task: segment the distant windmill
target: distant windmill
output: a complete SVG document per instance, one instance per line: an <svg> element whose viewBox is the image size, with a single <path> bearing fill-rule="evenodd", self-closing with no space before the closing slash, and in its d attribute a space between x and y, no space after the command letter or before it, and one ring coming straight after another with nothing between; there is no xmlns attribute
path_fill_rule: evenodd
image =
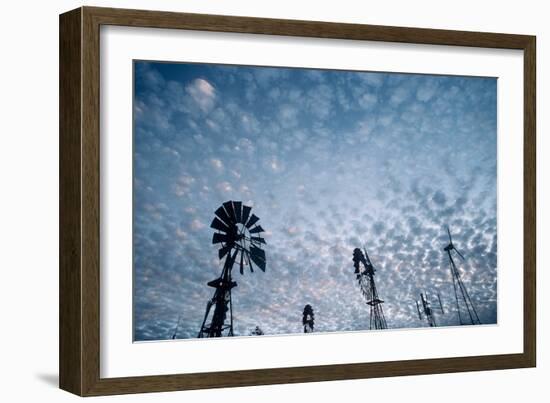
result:
<svg viewBox="0 0 550 403"><path fill-rule="evenodd" d="M482 324L481 323L474 305L461 278L460 273L457 268L451 253L453 251L463 260L465 260L464 256L457 250L452 241L450 230L447 226L447 230L449 238L449 244L444 249L448 256L450 264L451 276L452 276L454 291L456 306L460 325L468 324L463 320L461 309L466 311L468 315L469 321L472 325Z"/></svg>
<svg viewBox="0 0 550 403"><path fill-rule="evenodd" d="M374 278L375 270L370 260L366 251L363 253L359 248L355 248L353 254L353 259L355 270L356 278L358 282L363 296L370 308L370 322L369 329L387 329L387 324L384 315L382 304L385 302L379 298Z"/></svg>
<svg viewBox="0 0 550 403"><path fill-rule="evenodd" d="M303 325L304 333L312 333L314 330L314 312L312 306L308 304L304 306L303 315L303 319L302 321Z"/></svg>
<svg viewBox="0 0 550 403"><path fill-rule="evenodd" d="M175 328L171 338L174 339L178 338L177 337L177 332L178 332L181 320L181 314L178 318L178 320Z"/></svg>
<svg viewBox="0 0 550 403"><path fill-rule="evenodd" d="M218 231L213 234L212 244L221 244L218 254L220 260L225 258L221 276L214 280L207 283L208 286L215 288L214 296L207 303L205 315L199 332L198 337L212 337L233 336L233 322L231 290L238 285L232 278L232 269L236 261L242 275L246 264L253 273L253 264L265 272L266 264L266 257L261 245L266 243L264 239L257 234L265 231L260 225L256 225L259 220L258 216L251 214L251 207L243 205L241 201L227 201L214 212L216 216L210 226ZM225 322L229 312L229 323ZM213 307L213 314L210 315Z"/></svg>
<svg viewBox="0 0 550 403"><path fill-rule="evenodd" d="M430 327L436 327L437 325L434 311L435 309L439 310L444 315L444 311L439 293L437 295L439 306L434 308L431 303L427 294L420 293L420 297L421 299L420 304L416 299L415 301L419 318L421 321L425 317L427 322Z"/></svg>
<svg viewBox="0 0 550 403"><path fill-rule="evenodd" d="M250 335L253 336L258 336L263 335L265 334L263 330L258 326L256 326L254 330L250 332Z"/></svg>

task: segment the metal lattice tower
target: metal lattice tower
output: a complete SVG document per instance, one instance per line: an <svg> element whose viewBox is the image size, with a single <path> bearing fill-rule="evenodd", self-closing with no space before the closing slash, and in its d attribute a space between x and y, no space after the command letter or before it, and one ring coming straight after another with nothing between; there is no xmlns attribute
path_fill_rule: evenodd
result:
<svg viewBox="0 0 550 403"><path fill-rule="evenodd" d="M387 329L387 325L382 306L384 301L379 298L374 278L375 270L370 260L366 251L362 252L359 248L355 248L353 254L353 259L355 270L356 278L359 284L361 292L366 302L366 304L370 306L370 320L369 329Z"/></svg>
<svg viewBox="0 0 550 403"><path fill-rule="evenodd" d="M460 273L457 268L451 253L453 251L463 260L465 260L464 256L457 250L452 241L451 233L449 228L447 228L449 239L449 244L444 249L448 256L450 265L451 276L452 276L456 307L460 325L468 324L475 325L479 325L481 323L474 305L461 278ZM467 312L467 317L463 321L463 316L461 310ZM469 323L465 322L469 318Z"/></svg>
<svg viewBox="0 0 550 403"><path fill-rule="evenodd" d="M237 286L236 282L232 280L232 268L237 261L242 275L246 264L253 273L253 263L264 272L266 267L266 257L261 245L266 243L264 239L257 234L265 231L260 225L256 225L260 218L251 213L251 207L245 206L239 201L227 201L214 212L216 216L210 226L218 232L213 233L212 244L221 244L218 254L220 260L225 259L220 277L206 284L215 289L214 295L207 303L205 315L198 336L199 338L212 337L233 336L233 315L231 293L233 288Z"/></svg>
<svg viewBox="0 0 550 403"><path fill-rule="evenodd" d="M212 337L233 336L233 322L231 292L232 288L236 287L237 283L231 280L231 269L235 261L234 256L228 255L225 261L222 274L218 279L208 282L207 285L216 289L213 298L207 302L206 311L200 331L198 335L199 338L208 337ZM206 324L213 306L214 308L210 323ZM228 311L230 318L229 323L226 323Z"/></svg>
<svg viewBox="0 0 550 403"><path fill-rule="evenodd" d="M303 318L302 322L304 331L304 333L312 333L314 330L314 312L312 306L308 304L304 306L303 314Z"/></svg>
<svg viewBox="0 0 550 403"><path fill-rule="evenodd" d="M437 309L444 315L444 311L439 293L437 295L439 306L434 308L431 303L427 294L420 293L420 299L421 297L420 305L418 301L415 301L419 318L421 321L425 317L427 322L430 327L435 327L437 326L435 314L434 310Z"/></svg>

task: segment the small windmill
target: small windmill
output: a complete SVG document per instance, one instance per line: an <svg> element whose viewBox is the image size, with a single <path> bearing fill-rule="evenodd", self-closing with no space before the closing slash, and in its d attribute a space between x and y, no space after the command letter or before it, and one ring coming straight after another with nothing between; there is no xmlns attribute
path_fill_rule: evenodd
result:
<svg viewBox="0 0 550 403"><path fill-rule="evenodd" d="M415 301L419 318L421 321L425 317L430 327L436 327L437 325L434 310L438 309L441 314L445 314L439 293L437 295L438 302L440 307L432 307L432 304L427 294L428 293L420 293L420 297L421 299L420 304L416 299Z"/></svg>
<svg viewBox="0 0 550 403"><path fill-rule="evenodd" d="M304 332L305 333L312 333L314 330L314 313L313 308L308 303L304 308L303 313L303 317L302 321Z"/></svg>
<svg viewBox="0 0 550 403"><path fill-rule="evenodd" d="M265 334L263 330L258 326L256 326L255 329L250 332L250 335L253 336L258 336L263 335Z"/></svg>
<svg viewBox="0 0 550 403"><path fill-rule="evenodd" d="M174 339L178 338L177 337L177 333L179 329L181 321L182 316L180 315L178 318L178 320L175 328L171 338Z"/></svg>
<svg viewBox="0 0 550 403"><path fill-rule="evenodd" d="M266 266L266 257L261 245L267 243L259 234L265 230L258 224L259 218L251 212L251 207L243 205L241 201L227 201L215 211L215 216L210 227L216 230L212 239L212 243L222 245L217 254L220 260L225 259L220 277L207 283L208 286L215 288L214 296L207 302L205 315L199 332L198 337L212 337L233 336L233 322L231 290L238 285L232 278L232 270L236 262L242 275L246 265L252 273L254 265L265 272ZM225 322L229 313L229 323ZM213 313L210 315L213 307Z"/></svg>
<svg viewBox="0 0 550 403"><path fill-rule="evenodd" d="M387 329L387 325L382 306L384 301L379 298L378 293L374 279L375 270L365 249L364 254L359 248L355 248L353 254L353 259L355 270L356 278L358 282L363 296L366 301L366 304L370 306L370 322L369 329Z"/></svg>
<svg viewBox="0 0 550 403"><path fill-rule="evenodd" d="M460 273L457 268L451 252L453 251L463 260L465 260L464 256L457 250L452 241L452 237L448 226L447 229L449 240L449 244L444 249L448 256L450 265L451 274L453 282L454 292L457 311L460 325L468 324L463 319L461 309L467 312L470 324L474 325L481 324L481 323L474 305L461 278Z"/></svg>

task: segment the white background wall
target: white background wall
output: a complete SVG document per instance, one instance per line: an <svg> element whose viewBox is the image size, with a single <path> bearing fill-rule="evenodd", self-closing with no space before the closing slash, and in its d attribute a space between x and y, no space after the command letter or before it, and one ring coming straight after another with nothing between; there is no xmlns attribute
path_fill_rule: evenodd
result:
<svg viewBox="0 0 550 403"><path fill-rule="evenodd" d="M53 402L77 401L76 397L57 389L58 341L58 14L81 5L79 1L12 1L2 3L0 82L0 142L0 313L0 396L4 402L30 401ZM458 2L428 1L359 1L341 0L328 2L288 0L271 1L155 0L126 0L122 1L91 1L86 5L91 5L313 20L532 34L537 35L538 111L538 368L531 369L349 381L111 397L100 399L111 402L195 401L210 402L224 400L231 402L330 401L358 399L368 401L475 402L485 399L502 402L516 401L547 402L550 394L547 384L550 373L550 355L548 347L550 320L546 308L550 304L547 268L550 256L544 249L550 238L549 213L542 207L549 204L550 191L546 173L550 168L550 140L544 135L549 129L550 88L547 73L550 69L550 27L544 1L478 1L465 0Z"/></svg>

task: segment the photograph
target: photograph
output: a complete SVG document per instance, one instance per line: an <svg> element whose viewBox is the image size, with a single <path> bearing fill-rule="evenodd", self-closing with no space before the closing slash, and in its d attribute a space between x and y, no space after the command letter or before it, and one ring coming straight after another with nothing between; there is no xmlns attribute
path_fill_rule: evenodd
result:
<svg viewBox="0 0 550 403"><path fill-rule="evenodd" d="M334 332L427 331L437 327L498 326L497 193L497 77L418 74L403 72L337 70L314 68L236 65L148 60L133 60L133 246L133 342L146 342L219 337L245 337L303 335L309 337Z"/></svg>

